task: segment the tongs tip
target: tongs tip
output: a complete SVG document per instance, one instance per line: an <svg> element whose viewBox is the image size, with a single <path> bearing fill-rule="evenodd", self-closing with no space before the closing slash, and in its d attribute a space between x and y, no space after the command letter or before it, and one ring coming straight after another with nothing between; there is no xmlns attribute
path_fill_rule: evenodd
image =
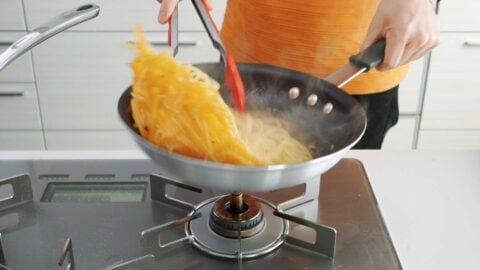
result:
<svg viewBox="0 0 480 270"><path fill-rule="evenodd" d="M170 47L172 56L175 57L178 52L178 7L176 6L173 12L168 20L168 43Z"/></svg>
<svg viewBox="0 0 480 270"><path fill-rule="evenodd" d="M238 111L242 113L245 111L245 91L243 82L238 70L236 63L232 55L228 54L226 56L226 62L225 77L227 86L231 93L234 102L236 106Z"/></svg>
<svg viewBox="0 0 480 270"><path fill-rule="evenodd" d="M223 44L221 40L219 30L209 12L205 0L193 0L192 1L203 24L215 48L220 52L223 61L225 61L225 78L227 86L229 89L238 111L243 113L245 109L245 94L244 85L237 68L236 63L234 59L231 55L227 53Z"/></svg>

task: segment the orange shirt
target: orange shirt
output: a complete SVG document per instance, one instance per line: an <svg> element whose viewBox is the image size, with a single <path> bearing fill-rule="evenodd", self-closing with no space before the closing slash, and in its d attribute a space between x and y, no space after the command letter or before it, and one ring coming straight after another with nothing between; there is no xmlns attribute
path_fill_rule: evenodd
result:
<svg viewBox="0 0 480 270"><path fill-rule="evenodd" d="M228 0L226 12L222 29L222 39L227 50L240 62L249 62L275 65L304 72L322 78L339 68L348 62L349 56L358 53L376 9L380 0L313 0L309 1L291 0ZM403 66L396 69L384 72L373 70L361 75L346 85L343 89L352 94L365 94L381 92L396 86L406 75L408 67Z"/></svg>

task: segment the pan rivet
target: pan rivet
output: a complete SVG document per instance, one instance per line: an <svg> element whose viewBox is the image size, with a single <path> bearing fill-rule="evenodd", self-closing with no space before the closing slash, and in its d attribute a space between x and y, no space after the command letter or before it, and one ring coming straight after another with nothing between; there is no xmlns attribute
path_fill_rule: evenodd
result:
<svg viewBox="0 0 480 270"><path fill-rule="evenodd" d="M308 95L307 101L307 105L310 106L315 106L318 100L318 99L317 95L313 94L309 96Z"/></svg>
<svg viewBox="0 0 480 270"><path fill-rule="evenodd" d="M297 87L292 87L289 91L289 98L291 99L295 99L299 97L300 93L300 89Z"/></svg>
<svg viewBox="0 0 480 270"><path fill-rule="evenodd" d="M330 114L332 112L333 108L333 104L329 102L325 104L323 108L323 113L328 114Z"/></svg>

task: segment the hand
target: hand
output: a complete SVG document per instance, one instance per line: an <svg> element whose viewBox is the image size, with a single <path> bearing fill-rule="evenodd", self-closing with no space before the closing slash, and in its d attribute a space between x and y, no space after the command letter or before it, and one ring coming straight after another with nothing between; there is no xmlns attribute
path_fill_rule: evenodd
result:
<svg viewBox="0 0 480 270"><path fill-rule="evenodd" d="M159 12L158 19L159 23L164 24L167 22L174 10L179 1L180 0L159 0L157 1L161 3L160 11ZM211 0L203 0L206 6L207 10L212 10L212 7Z"/></svg>
<svg viewBox="0 0 480 270"><path fill-rule="evenodd" d="M370 25L369 30L362 46L362 49L366 48L382 37L385 37L386 41L385 57L381 65L377 68L380 70L386 70L395 68L422 57L439 44L439 22L437 16L434 11L434 0L382 0Z"/></svg>

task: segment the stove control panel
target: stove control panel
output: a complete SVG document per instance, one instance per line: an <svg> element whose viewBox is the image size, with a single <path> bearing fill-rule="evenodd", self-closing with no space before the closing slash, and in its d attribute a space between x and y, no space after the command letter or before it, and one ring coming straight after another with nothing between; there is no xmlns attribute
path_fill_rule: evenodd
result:
<svg viewBox="0 0 480 270"><path fill-rule="evenodd" d="M49 182L41 198L41 202L48 202L65 203L72 202L76 203L81 202L105 202L109 203L118 202L141 202L145 200L145 196L148 183L146 182Z"/></svg>

